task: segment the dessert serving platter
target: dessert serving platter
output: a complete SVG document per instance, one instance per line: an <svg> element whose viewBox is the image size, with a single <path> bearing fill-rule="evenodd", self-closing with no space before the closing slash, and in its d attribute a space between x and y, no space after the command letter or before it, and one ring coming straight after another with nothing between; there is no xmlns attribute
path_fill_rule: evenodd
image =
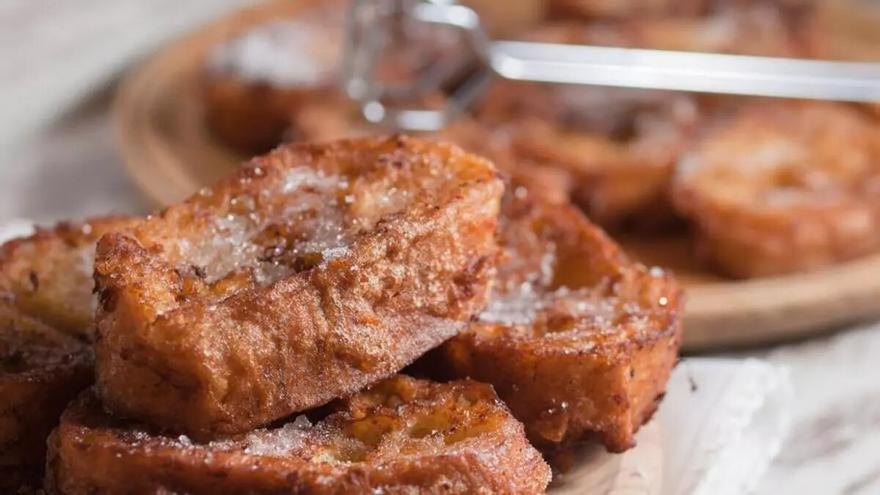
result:
<svg viewBox="0 0 880 495"><path fill-rule="evenodd" d="M206 129L200 87L204 60L212 47L241 33L250 27L278 17L297 17L320 3L316 0L294 2L275 0L228 15L168 45L130 71L119 89L115 110L118 139L127 170L143 193L158 207L178 201L227 174L247 157L221 143ZM731 280L715 274L693 259L690 240L682 236L645 238L627 237L617 238L632 256L648 264L671 269L685 285L687 293L684 341L685 352L756 345L804 337L848 324L880 317L880 255L871 255L852 261L809 272L745 280ZM866 53L880 31L867 29L865 15L854 16L852 11L837 7L829 24L835 36L845 33L853 37L839 40L842 50ZM846 22L851 22L852 29L845 28Z"/></svg>

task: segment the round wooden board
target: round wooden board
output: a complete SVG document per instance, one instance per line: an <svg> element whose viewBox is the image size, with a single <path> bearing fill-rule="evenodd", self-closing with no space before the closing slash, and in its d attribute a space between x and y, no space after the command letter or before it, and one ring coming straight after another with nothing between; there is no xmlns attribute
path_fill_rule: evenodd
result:
<svg viewBox="0 0 880 495"><path fill-rule="evenodd" d="M166 205L180 200L233 170L244 158L215 140L204 127L199 92L200 65L207 51L217 43L261 21L282 15L294 16L320 0L297 1L277 0L223 18L164 48L130 72L120 87L114 110L118 139L127 169L141 190L157 205ZM733 281L717 277L693 260L687 238L665 239L623 239L622 243L633 256L647 263L672 268L684 284L687 291L684 349L690 351L763 344L802 337L846 324L880 317L880 254L815 272L755 280Z"/></svg>
<svg viewBox="0 0 880 495"><path fill-rule="evenodd" d="M880 254L815 271L778 277L736 281L715 275L694 259L689 238L681 237L660 239L620 239L625 249L634 257L648 264L662 266L672 270L686 288L686 302L684 349L690 351L748 346L800 338L848 324L880 318Z"/></svg>

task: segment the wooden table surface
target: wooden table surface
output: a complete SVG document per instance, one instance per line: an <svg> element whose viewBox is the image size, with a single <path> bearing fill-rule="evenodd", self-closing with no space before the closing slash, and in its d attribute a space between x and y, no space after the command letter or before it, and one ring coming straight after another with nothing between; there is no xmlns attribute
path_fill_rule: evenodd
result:
<svg viewBox="0 0 880 495"><path fill-rule="evenodd" d="M62 3L45 0L3 0L0 4L0 202L0 222L24 217L44 222L110 212L143 212L147 207L125 175L114 142L108 111L114 85L121 71L167 39L250 0L80 0ZM794 425L783 451L759 485L758 494L784 493L861 495L880 494L880 325L868 325L856 328L840 329L820 338L768 348L741 351L727 355L761 357L789 368L795 389Z"/></svg>

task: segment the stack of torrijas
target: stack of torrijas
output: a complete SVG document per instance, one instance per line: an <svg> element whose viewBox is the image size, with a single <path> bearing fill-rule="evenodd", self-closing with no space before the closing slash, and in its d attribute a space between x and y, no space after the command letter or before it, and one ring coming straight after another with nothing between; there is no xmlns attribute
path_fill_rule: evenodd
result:
<svg viewBox="0 0 880 495"><path fill-rule="evenodd" d="M610 240L571 206L545 203L521 187L507 189L491 162L450 145L398 136L283 147L248 163L232 176L180 203L143 219L88 223L70 237L64 227L8 243L2 263L10 319L0 327L6 343L2 383L35 373L58 375L58 386L27 385L29 393L57 403L36 435L11 426L12 445L35 445L33 456L7 457L10 473L39 465L41 444L65 404L96 377L96 385L71 402L50 438L45 487L56 493L540 493L546 489L551 473L536 447L553 458L595 434L615 452L633 445L633 433L654 411L676 357L681 334L679 289L670 275L630 262ZM94 376L91 367L91 339L77 340L65 332L67 315L82 315L77 328L90 328L91 258L97 240L94 269L97 299ZM433 349L415 368L428 376L417 380L397 373ZM51 354L69 356L68 347L81 357L59 367ZM13 412L18 417L34 402L30 399ZM13 365L23 357L31 358L27 367ZM75 266L82 266L76 281L69 278ZM46 237L54 244L39 254Z"/></svg>

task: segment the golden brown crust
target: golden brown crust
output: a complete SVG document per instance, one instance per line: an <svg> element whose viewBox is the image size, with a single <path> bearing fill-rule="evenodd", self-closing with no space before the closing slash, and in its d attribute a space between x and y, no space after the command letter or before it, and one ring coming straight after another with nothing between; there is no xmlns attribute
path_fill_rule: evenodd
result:
<svg viewBox="0 0 880 495"><path fill-rule="evenodd" d="M398 375L333 406L334 413L313 424L303 416L281 427L256 431L234 439L209 443L194 443L187 438L153 434L141 427L112 418L103 411L92 394L86 394L65 412L61 425L50 440L49 482L56 493L66 495L128 493L250 494L445 493L542 493L551 478L549 468L526 440L522 429L488 385L467 381L438 384Z"/></svg>
<svg viewBox="0 0 880 495"><path fill-rule="evenodd" d="M570 206L530 201L508 200L502 216L502 241L506 252L489 305L468 330L444 345L434 356L434 369L491 383L516 417L524 422L529 439L547 453L557 454L589 434L597 434L610 451L622 451L634 445L634 433L655 409L676 359L681 337L682 295L673 277L658 269L648 269L627 259L617 245Z"/></svg>
<svg viewBox="0 0 880 495"><path fill-rule="evenodd" d="M39 481L45 459L45 441L67 403L93 381L91 352L86 342L93 336L92 259L96 240L103 233L126 224L126 220L105 218L82 223L65 223L50 229L40 229L32 236L9 241L0 248L0 399L0 490L13 490L19 485Z"/></svg>
<svg viewBox="0 0 880 495"><path fill-rule="evenodd" d="M701 254L726 274L737 277L759 277L811 269L846 260L880 249L880 123L854 107L839 103L767 101L753 102L716 126L684 160L675 179L674 199L677 206L695 225Z"/></svg>
<svg viewBox="0 0 880 495"><path fill-rule="evenodd" d="M102 238L97 249L96 276L102 303L98 313L97 376L100 393L107 406L119 413L199 437L244 431L350 393L397 371L423 353L459 332L471 315L484 306L497 251L494 235L502 184L490 163L455 147L400 136L283 147L254 161L226 180L136 225L130 232Z"/></svg>
<svg viewBox="0 0 880 495"><path fill-rule="evenodd" d="M91 354L85 344L19 312L5 302L0 304L0 415L0 490L12 490L23 484L36 482L40 477L45 457L45 441L69 401L93 381Z"/></svg>
<svg viewBox="0 0 880 495"><path fill-rule="evenodd" d="M39 228L32 236L11 240L0 246L0 299L6 299L18 310L58 330L84 340L91 340L94 332L94 300L92 293L94 285L92 273L94 247L98 239L106 232L124 228L131 221L122 217L102 217L83 222L61 223L50 229Z"/></svg>

